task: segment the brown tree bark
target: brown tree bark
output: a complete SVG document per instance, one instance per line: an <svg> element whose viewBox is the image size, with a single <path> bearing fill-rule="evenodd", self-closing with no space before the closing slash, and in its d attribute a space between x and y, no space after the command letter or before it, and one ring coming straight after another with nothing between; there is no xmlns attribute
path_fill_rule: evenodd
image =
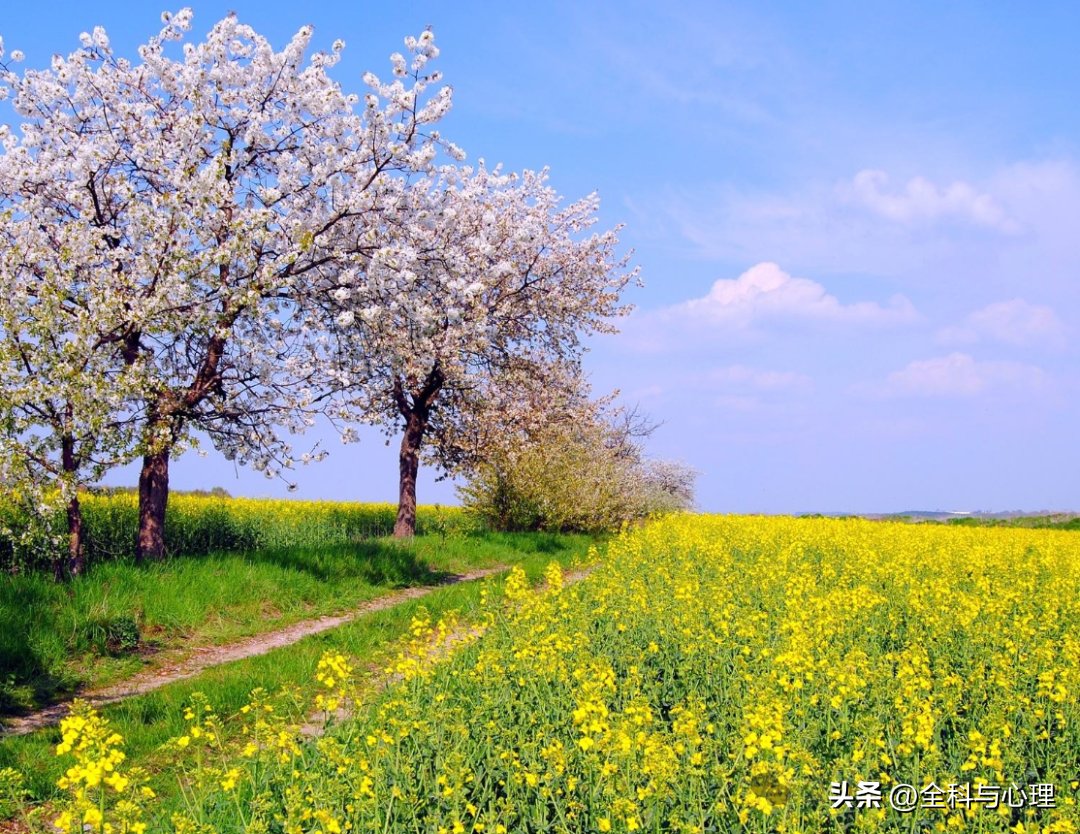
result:
<svg viewBox="0 0 1080 834"><path fill-rule="evenodd" d="M54 581L62 582L73 576L83 574L85 567L83 547L84 533L83 520L77 490L67 504L68 550L66 556L57 552L53 562ZM65 436L61 440L61 465L65 473L76 473L78 468L78 462L75 452L75 441L73 437Z"/></svg>
<svg viewBox="0 0 1080 834"><path fill-rule="evenodd" d="M393 533L395 538L412 538L416 533L416 483L419 465L419 457L425 433L428 427L432 408L446 379L437 363L427 376L422 387L414 393L407 393L403 381L399 380L395 383L394 394L399 412L405 419L406 424L399 455L399 505Z"/></svg>
<svg viewBox="0 0 1080 834"><path fill-rule="evenodd" d="M419 464L419 455L427 420L414 409L407 419L405 431L401 443L399 459L399 505L393 533L395 538L410 538L415 535L416 521L416 486Z"/></svg>
<svg viewBox="0 0 1080 834"><path fill-rule="evenodd" d="M173 443L171 441L157 451L145 454L139 480L139 520L135 552L136 563L140 564L149 559L160 561L166 556L165 537L166 513L169 494L169 458ZM171 438L177 436L183 426L184 415L205 399L220 381L220 366L226 342L224 337L217 335L208 338L203 358L195 377L183 396L178 400L171 394L161 394L152 406L146 436L151 439L156 434L154 427L168 426ZM231 325L239 314L239 308L223 320L223 324ZM229 273L226 265L219 268L223 282L227 282ZM137 348L132 348L130 356L137 356Z"/></svg>
<svg viewBox="0 0 1080 834"><path fill-rule="evenodd" d="M165 557L165 517L169 493L169 449L144 455L139 481L139 521L135 553L136 563L143 563L146 559L161 560Z"/></svg>
<svg viewBox="0 0 1080 834"><path fill-rule="evenodd" d="M68 559L68 571L71 576L77 576L85 573L84 536L84 527L80 504L77 494L69 501L67 512L69 538Z"/></svg>

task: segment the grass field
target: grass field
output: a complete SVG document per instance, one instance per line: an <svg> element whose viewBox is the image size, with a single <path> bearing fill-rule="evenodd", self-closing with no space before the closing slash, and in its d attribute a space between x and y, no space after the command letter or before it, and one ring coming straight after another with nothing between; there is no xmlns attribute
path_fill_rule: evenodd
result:
<svg viewBox="0 0 1080 834"><path fill-rule="evenodd" d="M342 652L357 661L357 683L379 675L380 668L391 660L402 638L409 636L412 622L424 612L437 619L452 612L465 619L475 614L485 589L497 595L504 582L501 578L478 583L445 586L420 599L374 613L334 630L306 638L294 645L206 671L195 677L102 709L114 728L125 737L128 765L150 768L156 790L165 798L177 789L170 765L171 754L159 750L160 746L185 730L184 710L195 692L203 693L223 714L236 713L247 703L253 689L260 686L271 693L290 691L300 698L311 695L315 685L313 680L320 657L327 651ZM532 581L539 581L551 560L569 565L583 560L593 540L587 537L537 534L485 534L462 539L417 538L411 546L383 543L387 547L414 556L406 564L439 562L454 571L491 564L518 565ZM11 768L23 774L32 796L38 801L56 796L56 782L69 764L52 753L62 734L55 727L26 736L0 738L0 769ZM193 570L200 560L178 560L170 565L178 570ZM199 601L191 604L191 610L201 610ZM198 584L183 586L194 591Z"/></svg>
<svg viewBox="0 0 1080 834"><path fill-rule="evenodd" d="M437 584L445 575L520 560L520 547L532 547L544 537L506 537L478 534L467 537L419 537L407 544L384 539L314 548L275 549L244 553L219 553L197 558L178 558L137 568L129 563L105 562L67 585L57 585L44 575L0 576L0 666L7 678L0 682L0 715L44 703L82 687L95 687L118 681L152 664L158 652L178 647L191 648L222 643L286 626L297 621L346 610L395 588ZM120 644L126 629L137 629L138 643L127 647Z"/></svg>
<svg viewBox="0 0 1080 834"><path fill-rule="evenodd" d="M601 569L579 584L533 593L523 575L508 579L505 604L488 601L476 613L489 626L483 636L438 660L424 661L434 617L412 620L415 643L396 665L403 680L314 742L292 734L289 721L314 709L294 702L269 713L264 695L248 702L246 711L192 695L187 720L172 723L173 740L156 754L154 771L170 773L184 789L165 800L141 795L142 774L129 772L112 786L86 782L120 747L91 717L68 725L65 763L82 756L66 789L70 817L59 817L62 827L80 824L147 825L146 831L396 831L441 834L583 831L714 832L1009 831L1076 832L1080 758L1080 536L1064 531L876 523L858 520L676 516L625 532L609 545ZM358 691L349 650L334 647L314 669L323 698L348 702ZM901 813L888 799L902 785L916 792L915 808ZM219 741L219 727L227 727L235 742ZM853 800L860 783L867 808Z"/></svg>
<svg viewBox="0 0 1080 834"><path fill-rule="evenodd" d="M129 557L137 523L137 503L133 494L85 497L89 572L60 587L45 573L14 562L0 576L0 716L40 705L82 687L112 683L140 669L156 650L220 643L288 625L294 621L347 609L398 586L436 583L444 573L498 564L502 546L474 533L460 509L423 506L418 511L420 535L414 544L402 546L387 539L396 508L385 504L261 500L179 495L170 500L168 523L169 560L136 568ZM15 558L9 542L0 541L0 567Z"/></svg>

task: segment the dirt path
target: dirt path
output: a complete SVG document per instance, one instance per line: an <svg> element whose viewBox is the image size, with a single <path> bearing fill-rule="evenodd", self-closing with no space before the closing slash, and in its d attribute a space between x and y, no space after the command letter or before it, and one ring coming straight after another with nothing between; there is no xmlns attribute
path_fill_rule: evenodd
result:
<svg viewBox="0 0 1080 834"><path fill-rule="evenodd" d="M455 647L464 642L470 642L483 636L485 628L475 623L463 622L438 641L432 643L432 651L427 657L429 662L436 663L446 657ZM401 676L397 674L384 674L375 678L366 688L366 699L353 707L363 707L373 698L390 686L400 681ZM321 713L308 716L307 721L299 726L298 731L302 736L315 737L323 734L326 728L325 718ZM588 566L563 572L563 586L568 586L586 578L598 568L598 563ZM353 709L340 708L333 713L334 721L339 722L352 717ZM533 590L539 593L547 588L547 583L543 582Z"/></svg>
<svg viewBox="0 0 1080 834"><path fill-rule="evenodd" d="M405 588L362 604L348 613L303 621L283 629L258 635L226 645L205 647L185 652L164 652L159 656L164 662L160 667L137 675L115 686L79 693L77 697L95 706L109 704L152 691L171 683L194 677L206 669L230 662L268 653L272 650L294 644L305 637L339 627L368 614L383 610L426 595L441 587L476 580L508 570L506 565L449 576L437 585ZM70 701L65 700L28 715L6 719L6 725L0 728L0 737L25 734L60 722L68 713Z"/></svg>

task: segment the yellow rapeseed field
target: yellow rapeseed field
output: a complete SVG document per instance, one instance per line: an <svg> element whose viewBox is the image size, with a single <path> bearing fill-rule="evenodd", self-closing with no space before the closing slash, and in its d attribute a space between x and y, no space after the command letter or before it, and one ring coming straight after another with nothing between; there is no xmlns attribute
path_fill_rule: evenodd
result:
<svg viewBox="0 0 1080 834"><path fill-rule="evenodd" d="M247 729L242 749L221 744L210 705L193 704L190 732L172 743L185 800L166 814L145 794L143 778L119 778L118 742L84 709L67 723L59 752L68 755L91 737L68 782L71 800L55 823L62 829L128 831L428 832L435 834L530 832L775 832L952 831L1076 832L1080 764L1080 534L1016 529L979 529L841 520L679 515L624 532L609 544L602 566L586 580L564 587L555 569L544 593L530 592L521 576L511 576L505 599L488 605L483 637L463 641L450 652L433 648L432 636L453 629L420 619L395 671L401 678L371 709L356 707L349 660L330 653L318 671L327 733L313 742L291 732L284 701L259 693L238 721ZM330 711L353 704L353 717L335 722Z"/></svg>
<svg viewBox="0 0 1080 834"><path fill-rule="evenodd" d="M170 496L166 517L166 549L171 555L197 556L224 551L254 551L263 549L332 546L391 534L398 506L388 503L375 503L239 498L181 493ZM109 495L85 494L81 499L86 535L85 549L89 564L132 557L138 522L138 495L123 492ZM34 557L18 553L18 548L2 532L4 525L16 529L26 524L13 504L0 501L0 571L16 567L48 567L41 553ZM469 527L472 522L461 508L420 505L417 509L418 533L440 533ZM58 511L52 525L57 536L66 531L66 516Z"/></svg>

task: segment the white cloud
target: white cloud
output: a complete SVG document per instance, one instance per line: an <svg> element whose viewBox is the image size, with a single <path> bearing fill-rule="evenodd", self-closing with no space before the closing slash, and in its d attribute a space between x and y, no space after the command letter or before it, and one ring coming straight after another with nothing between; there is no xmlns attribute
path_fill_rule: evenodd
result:
<svg viewBox="0 0 1080 834"><path fill-rule="evenodd" d="M721 411L746 412L756 412L761 409L762 403L758 397L741 395L728 395L715 398L712 402L714 408Z"/></svg>
<svg viewBox="0 0 1080 834"><path fill-rule="evenodd" d="M889 376L884 393L893 396L957 397L973 397L995 389L1013 389L1032 390L1044 387L1046 376L1042 370L1034 366L1004 361L978 362L969 354L955 352L948 355L927 360L914 361Z"/></svg>
<svg viewBox="0 0 1080 834"><path fill-rule="evenodd" d="M842 183L837 190L843 201L866 209L884 218L906 226L932 224L941 221L956 221L1015 235L1021 231L1020 226L990 194L978 192L972 185L958 181L941 188L922 176L914 177L901 189L890 189L890 178L885 171L867 169L859 172L850 183Z"/></svg>
<svg viewBox="0 0 1080 834"><path fill-rule="evenodd" d="M746 387L764 391L798 388L807 388L811 383L811 378L804 374L788 371L773 371L741 365L734 365L727 367L708 371L699 378L703 385L718 386Z"/></svg>
<svg viewBox="0 0 1080 834"><path fill-rule="evenodd" d="M756 412L766 409L780 407L790 411L793 401L791 396L800 397L812 388L812 378L804 374L791 371L776 371L737 364L693 375L691 387L716 393L713 404L719 411Z"/></svg>
<svg viewBox="0 0 1080 834"><path fill-rule="evenodd" d="M917 321L919 316L909 301L901 295L893 296L888 307L883 307L874 302L841 303L836 297L829 295L821 284L810 280L791 276L774 263L764 262L752 267L735 279L721 279L716 281L706 296L675 305L662 312L663 317L672 320L744 328L756 321L771 319L803 319L858 324L897 324Z"/></svg>
<svg viewBox="0 0 1080 834"><path fill-rule="evenodd" d="M1047 306L1033 305L1018 297L1010 301L995 303L972 313L959 325L945 328L938 332L938 341L950 345L973 344L983 340L994 341L1015 346L1034 346L1062 347L1065 342L1065 327L1053 309Z"/></svg>
<svg viewBox="0 0 1080 834"><path fill-rule="evenodd" d="M1075 218L1080 210L1080 172L1074 162L1049 160L1013 164L953 187L948 179L923 177L897 179L892 188L863 175L861 197L855 188L856 176L807 181L778 192L704 181L696 186L637 198L648 217L640 222L678 255L718 261L799 263L803 268L838 273L890 276L910 287L937 290L946 279L958 290L964 284L985 286L991 280L1019 295L1020 281L1028 293L1040 292L1050 299L1063 286L1071 295L1077 286L1073 277L1080 262L1080 238L1075 231Z"/></svg>

